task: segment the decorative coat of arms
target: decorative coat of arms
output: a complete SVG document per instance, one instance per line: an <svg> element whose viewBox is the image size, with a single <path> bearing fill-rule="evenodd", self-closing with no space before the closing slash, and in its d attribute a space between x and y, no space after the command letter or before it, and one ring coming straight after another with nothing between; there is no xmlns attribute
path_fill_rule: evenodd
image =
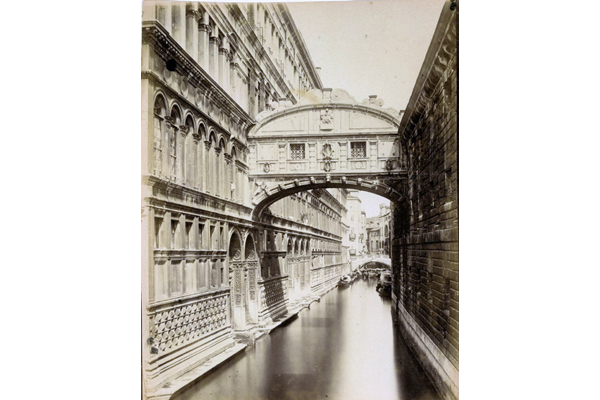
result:
<svg viewBox="0 0 600 400"><path fill-rule="evenodd" d="M328 108L327 108L321 112L320 121L321 121L320 125L320 129L323 130L329 130L333 129L333 111Z"/></svg>

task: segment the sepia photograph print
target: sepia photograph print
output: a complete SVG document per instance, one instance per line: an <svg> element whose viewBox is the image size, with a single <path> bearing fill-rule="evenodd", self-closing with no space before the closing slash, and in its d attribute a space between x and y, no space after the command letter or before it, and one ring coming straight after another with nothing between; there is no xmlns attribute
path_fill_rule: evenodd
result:
<svg viewBox="0 0 600 400"><path fill-rule="evenodd" d="M455 400L459 398L458 148L458 1L428 0L288 3L243 3L143 1L141 28L141 113L142 232L141 373L144 400L283 400Z"/></svg>

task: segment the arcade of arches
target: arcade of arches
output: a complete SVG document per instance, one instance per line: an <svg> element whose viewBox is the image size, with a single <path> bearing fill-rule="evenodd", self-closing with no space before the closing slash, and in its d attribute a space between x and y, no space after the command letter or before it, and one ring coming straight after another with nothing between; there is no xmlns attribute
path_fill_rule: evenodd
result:
<svg viewBox="0 0 600 400"><path fill-rule="evenodd" d="M144 2L142 67L143 177L143 300L144 386L148 398L169 398L196 368L211 358L240 350L247 341L272 328L280 318L300 310L336 286L340 277L358 266L347 220L348 190L362 190L381 195L392 203L374 243L382 256L390 256L393 274L392 308L405 340L417 355L429 377L445 399L458 399L458 252L456 12L446 4L404 116L383 106L383 101L374 96L359 102L344 90L324 88L301 40L289 39L297 57L290 57L290 68L306 90L302 96L291 91L291 84L269 78L272 64L256 59L246 46L263 46L257 41L242 40L253 31L236 32L228 16L244 26L251 17L272 21L292 19L284 5L249 5L250 13L236 5ZM297 29L288 23L280 29ZM174 61L175 68L167 67L167 61Z"/></svg>

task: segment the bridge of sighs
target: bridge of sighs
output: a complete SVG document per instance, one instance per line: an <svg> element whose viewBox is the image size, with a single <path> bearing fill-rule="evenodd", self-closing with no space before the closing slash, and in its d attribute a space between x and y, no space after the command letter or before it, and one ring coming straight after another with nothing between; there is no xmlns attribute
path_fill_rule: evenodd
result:
<svg viewBox="0 0 600 400"><path fill-rule="evenodd" d="M406 150L398 140L399 115L397 111L383 106L383 101L373 95L359 103L347 91L340 89L316 89L309 91L295 106L288 101L273 102L271 111L264 111L257 116L257 123L248 134L250 178L254 183L253 203L255 220L260 220L266 207L282 198L301 191L322 188L345 188L362 190L378 194L395 202L401 202L403 194L401 187L406 177Z"/></svg>

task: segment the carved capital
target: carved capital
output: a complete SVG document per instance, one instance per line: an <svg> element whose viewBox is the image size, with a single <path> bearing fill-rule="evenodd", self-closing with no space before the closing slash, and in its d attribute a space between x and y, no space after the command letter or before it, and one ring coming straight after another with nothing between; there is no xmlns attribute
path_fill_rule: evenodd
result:
<svg viewBox="0 0 600 400"><path fill-rule="evenodd" d="M188 134L189 130L190 130L188 126L184 125L179 125L180 133L185 136L186 135Z"/></svg>
<svg viewBox="0 0 600 400"><path fill-rule="evenodd" d="M209 39L210 43L213 44L217 44L219 47L221 44L221 39L215 36L211 36Z"/></svg>
<svg viewBox="0 0 600 400"><path fill-rule="evenodd" d="M196 20L200 19L201 15L198 11L190 9L187 9L186 12L186 16L190 16L196 19Z"/></svg>
<svg viewBox="0 0 600 400"><path fill-rule="evenodd" d="M193 140L198 144L198 143L201 139L201 136L197 133L193 133L192 136Z"/></svg>
<svg viewBox="0 0 600 400"><path fill-rule="evenodd" d="M205 140L204 142L206 149L206 150L210 150L211 145L211 141L209 140Z"/></svg>
<svg viewBox="0 0 600 400"><path fill-rule="evenodd" d="M208 25L199 23L199 24L198 28L200 32L201 31L206 32L210 34L212 32L212 28Z"/></svg>
<svg viewBox="0 0 600 400"><path fill-rule="evenodd" d="M220 148L222 147L215 147L214 149L217 155L219 155L222 149Z"/></svg>

